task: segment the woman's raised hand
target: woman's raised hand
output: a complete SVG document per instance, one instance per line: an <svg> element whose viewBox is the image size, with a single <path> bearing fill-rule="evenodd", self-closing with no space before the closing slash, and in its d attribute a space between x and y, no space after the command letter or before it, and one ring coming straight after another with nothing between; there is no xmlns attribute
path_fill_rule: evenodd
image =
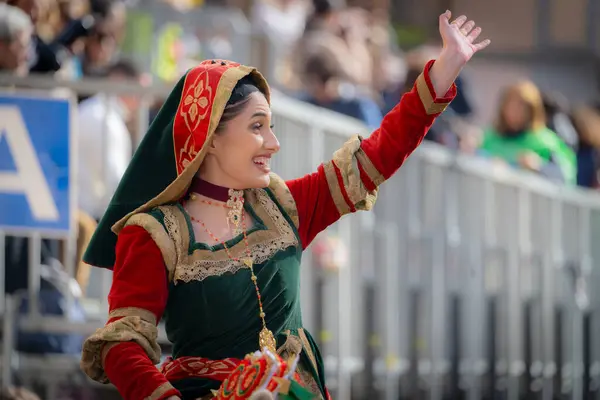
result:
<svg viewBox="0 0 600 400"><path fill-rule="evenodd" d="M489 39L475 43L475 41L481 33L481 28L475 26L474 21L467 21L467 16L460 16L450 23L451 11L447 11L439 17L439 28L443 43L443 48L440 55L431 69L430 74L434 90L437 96L443 96L447 91L458 76L465 65L473 56L477 52L487 47L490 43Z"/></svg>
<svg viewBox="0 0 600 400"><path fill-rule="evenodd" d="M469 61L475 53L487 47L492 42L488 39L477 42L476 41L482 31L480 27L476 25L474 21L468 20L466 16L462 15L451 22L450 20L452 15L450 11L447 11L439 17L439 29L443 42L443 46L444 50L460 58L465 63Z"/></svg>

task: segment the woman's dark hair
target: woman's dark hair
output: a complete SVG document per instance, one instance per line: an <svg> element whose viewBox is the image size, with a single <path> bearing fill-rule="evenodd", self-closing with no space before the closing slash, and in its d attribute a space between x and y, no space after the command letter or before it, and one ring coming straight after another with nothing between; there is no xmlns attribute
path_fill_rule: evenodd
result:
<svg viewBox="0 0 600 400"><path fill-rule="evenodd" d="M245 108L250 99L250 95L255 92L262 92L259 88L252 76L246 76L238 81L238 82L234 88L225 108L218 125L216 129L216 134L223 130L226 124L240 114Z"/></svg>

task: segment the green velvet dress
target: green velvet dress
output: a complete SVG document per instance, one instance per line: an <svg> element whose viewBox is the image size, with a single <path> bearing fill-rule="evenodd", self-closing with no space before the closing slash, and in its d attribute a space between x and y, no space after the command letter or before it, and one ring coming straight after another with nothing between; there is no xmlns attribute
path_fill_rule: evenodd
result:
<svg viewBox="0 0 600 400"><path fill-rule="evenodd" d="M169 286L169 298L163 317L168 338L173 344L173 358L196 357L218 360L230 358L241 359L246 355L258 350L258 334L262 328L257 297L251 278L251 271L229 258L245 254L246 246L242 234L222 244L212 246L196 242L190 217L180 203L160 207L148 213L161 224L176 245L176 261ZM249 247L255 261L254 268L261 294L268 327L276 337L278 350L281 355L300 354L298 370L303 383L321 398L326 398L323 364L321 356L313 337L303 328L300 304L300 269L302 248L296 227L270 189L246 191L245 209L252 216L254 224L247 234ZM193 377L170 383L186 398L200 397L219 387L221 382L210 379Z"/></svg>

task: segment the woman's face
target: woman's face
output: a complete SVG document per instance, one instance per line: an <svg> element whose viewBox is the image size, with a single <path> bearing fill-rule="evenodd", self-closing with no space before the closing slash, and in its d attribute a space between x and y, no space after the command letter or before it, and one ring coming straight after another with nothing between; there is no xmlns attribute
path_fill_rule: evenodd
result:
<svg viewBox="0 0 600 400"><path fill-rule="evenodd" d="M526 128L531 117L529 108L526 103L516 96L512 95L506 101L503 108L503 118L508 129L512 131L520 131L526 129Z"/></svg>
<svg viewBox="0 0 600 400"><path fill-rule="evenodd" d="M0 42L0 69L6 69L18 75L26 75L28 71L29 47L30 49L32 31L29 29L25 29L17 34L14 40L8 43Z"/></svg>
<svg viewBox="0 0 600 400"><path fill-rule="evenodd" d="M270 164L271 156L279 151L280 145L271 128L271 111L265 96L259 92L254 92L249 96L249 100L240 114L226 123L224 129L215 135L207 156L203 163L200 174L202 178L218 185L236 189L260 188L267 187L270 182Z"/></svg>

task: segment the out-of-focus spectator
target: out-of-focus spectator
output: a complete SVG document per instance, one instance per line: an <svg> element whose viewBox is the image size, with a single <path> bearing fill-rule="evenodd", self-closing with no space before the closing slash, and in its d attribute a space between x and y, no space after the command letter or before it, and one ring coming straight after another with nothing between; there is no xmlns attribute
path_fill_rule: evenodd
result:
<svg viewBox="0 0 600 400"><path fill-rule="evenodd" d="M396 46L391 36L392 29L389 20L389 13L382 9L376 9L368 16L369 30L369 34L367 44L372 60L372 79L373 91L380 96L380 105L381 109L384 114L390 111L399 101L402 95L403 83L405 82L407 73L407 65L402 54Z"/></svg>
<svg viewBox="0 0 600 400"><path fill-rule="evenodd" d="M577 171L576 158L572 149L553 131L546 126L546 117L541 95L536 85L531 82L526 81L508 87L502 95L496 124L485 131L481 148L486 155L494 158L501 159L512 166L536 172L551 179L563 181L569 184L575 184Z"/></svg>
<svg viewBox="0 0 600 400"><path fill-rule="evenodd" d="M52 40L52 45L56 52L60 52L61 64L61 69L59 72L62 78L74 80L81 78L83 75L82 59L84 54L86 41L87 37L92 33L95 21L95 17L89 13L89 4L87 0L56 0L56 11L54 14L54 20L55 34Z"/></svg>
<svg viewBox="0 0 600 400"><path fill-rule="evenodd" d="M334 10L329 0L313 0L313 12L307 18L305 24L304 31L304 35L312 32L317 31L324 29L331 24L334 17Z"/></svg>
<svg viewBox="0 0 600 400"><path fill-rule="evenodd" d="M125 34L126 14L126 7L121 1L115 0L90 0L91 12L95 18L95 25L93 31L86 41L83 62L83 71L85 76L101 76L105 75L107 70L118 58L118 54L119 46L122 42Z"/></svg>
<svg viewBox="0 0 600 400"><path fill-rule="evenodd" d="M575 108L572 113L572 121L578 135L577 158L577 165L578 169L577 182L579 186L598 189L600 186L599 174L600 170L600 110L588 105Z"/></svg>
<svg viewBox="0 0 600 400"><path fill-rule="evenodd" d="M277 54L281 56L286 56L282 52L290 50L303 33L309 8L305 0L258 0L254 2L251 14L251 20L254 32L269 36L276 47Z"/></svg>
<svg viewBox="0 0 600 400"><path fill-rule="evenodd" d="M307 15L304 28L302 35L291 48L293 50L280 61L276 69L277 81L288 90L293 92L303 90L304 83L303 68L306 57L306 50L309 39L313 35L323 33L328 34L327 31L332 26L336 13L336 11L329 0L312 0L313 11Z"/></svg>
<svg viewBox="0 0 600 400"><path fill-rule="evenodd" d="M572 148L576 149L578 145L578 136L569 116L569 107L567 99L558 93L543 93L542 98L546 115L546 124L548 128L556 132L563 141Z"/></svg>
<svg viewBox="0 0 600 400"><path fill-rule="evenodd" d="M324 10L320 16L313 16L309 18L310 29L307 29L295 49L290 63L295 68L294 72L300 81L306 80L305 71L306 60L314 56L323 57L338 70L344 80L360 87L364 90L373 90L372 67L373 62L368 45L368 30L366 17L362 11L350 9L328 11L327 7L322 6Z"/></svg>
<svg viewBox="0 0 600 400"><path fill-rule="evenodd" d="M128 120L133 117L139 105L139 97L122 95L117 97L107 98L101 95L96 95L80 103L78 115L79 121L79 205L82 210L97 220L102 216L108 203L129 163L132 155L132 138L127 126ZM117 82L125 80L130 81L140 81L142 75L132 63L122 60L110 67L108 74L109 81Z"/></svg>
<svg viewBox="0 0 600 400"><path fill-rule="evenodd" d="M30 46L29 67L30 72L35 73L55 73L62 67L56 53L40 36L37 31L33 31L32 42ZM29 16L34 26L38 25L41 9L40 0L9 0L8 4L21 9Z"/></svg>
<svg viewBox="0 0 600 400"><path fill-rule="evenodd" d="M19 75L26 75L29 70L28 60L33 30L33 26L29 16L20 9L6 4L0 3L0 71L13 73Z"/></svg>
<svg viewBox="0 0 600 400"><path fill-rule="evenodd" d="M312 104L326 108L358 119L373 129L379 127L382 119L382 115L379 107L368 95L361 93L357 87L349 82L345 81L341 73L330 60L322 55L315 55L310 58L305 65L305 73L308 94L302 99Z"/></svg>

